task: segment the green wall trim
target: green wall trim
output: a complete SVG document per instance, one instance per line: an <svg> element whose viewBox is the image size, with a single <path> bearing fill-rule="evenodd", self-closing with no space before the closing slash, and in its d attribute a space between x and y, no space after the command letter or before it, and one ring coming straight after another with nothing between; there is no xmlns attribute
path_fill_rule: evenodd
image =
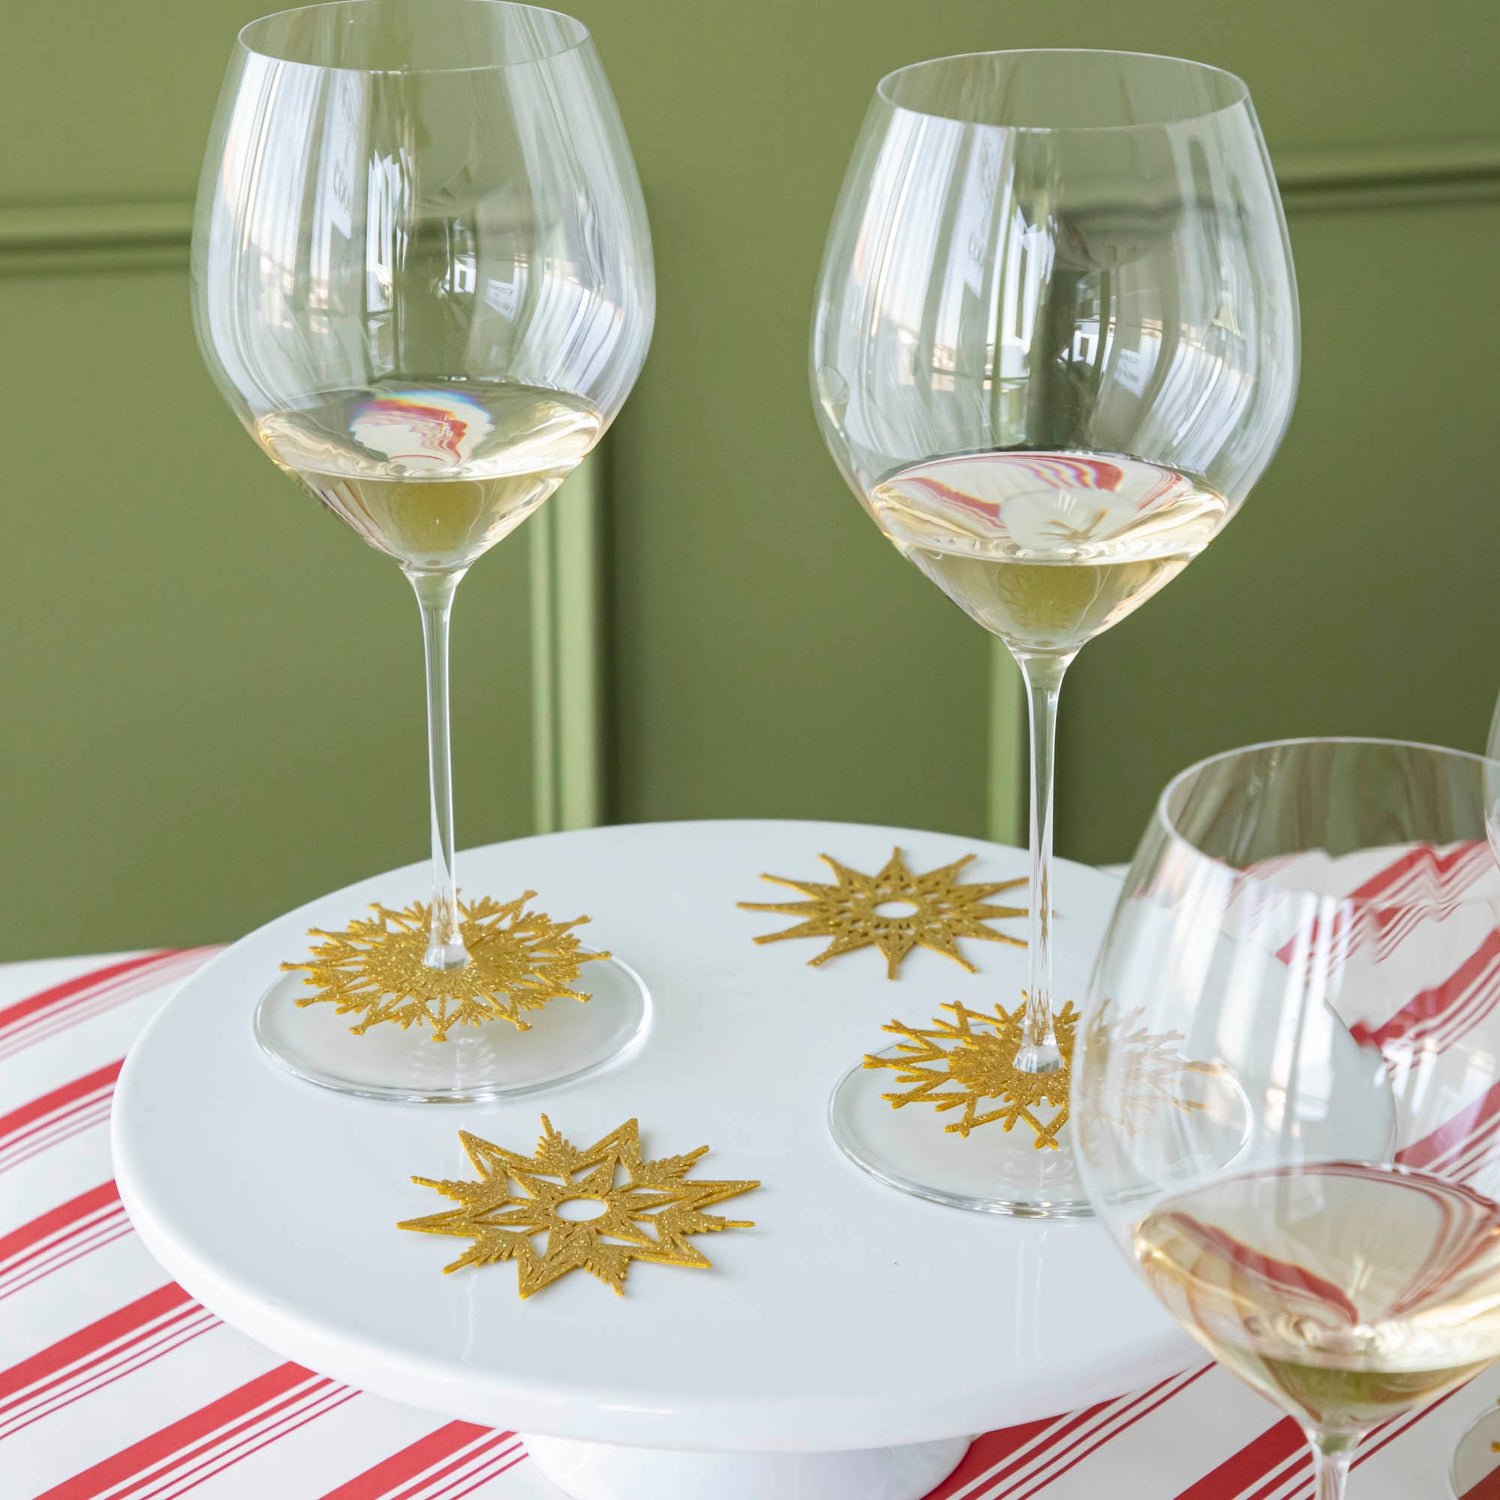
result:
<svg viewBox="0 0 1500 1500"><path fill-rule="evenodd" d="M1290 150L1276 153L1275 166L1282 197L1289 213L1316 212L1348 208L1373 208L1489 198L1500 192L1500 140L1455 140L1407 145L1358 146L1332 150Z"/></svg>
<svg viewBox="0 0 1500 1500"><path fill-rule="evenodd" d="M1470 139L1407 145L1356 145L1330 150L1285 149L1275 152L1276 174L1289 212L1321 211L1328 208L1469 200L1500 194L1500 139ZM191 198L0 204L0 274L46 273L81 267L157 266L184 263L192 226L193 206Z"/></svg>
<svg viewBox="0 0 1500 1500"><path fill-rule="evenodd" d="M1500 140L1477 139L1406 145L1352 146L1335 150L1282 150L1276 154L1276 171L1288 214L1479 200L1500 195ZM0 275L45 275L129 268L156 269L185 265L194 209L190 198L153 200L89 201L0 205Z"/></svg>
<svg viewBox="0 0 1500 1500"><path fill-rule="evenodd" d="M40 275L135 268L150 269L186 266L194 209L190 199L0 205L0 275Z"/></svg>
<svg viewBox="0 0 1500 1500"><path fill-rule="evenodd" d="M526 523L531 538L533 783L534 819L538 833L592 826L604 820L604 782L602 493L598 458L590 458L571 476L556 496Z"/></svg>

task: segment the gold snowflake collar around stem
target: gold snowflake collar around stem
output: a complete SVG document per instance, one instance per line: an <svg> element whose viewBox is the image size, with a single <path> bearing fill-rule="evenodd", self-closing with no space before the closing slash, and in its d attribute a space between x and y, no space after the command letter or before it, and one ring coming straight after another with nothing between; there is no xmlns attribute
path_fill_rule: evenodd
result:
<svg viewBox="0 0 1500 1500"><path fill-rule="evenodd" d="M1036 1133L1036 1149L1058 1149L1057 1137L1068 1117L1069 1082L1078 1014L1070 1002L1054 1018L1055 1039L1064 1065L1050 1073L1032 1074L1015 1067L1015 1058L1024 1036L1025 1002L1009 1012L996 1004L993 1016L971 1010L957 1002L942 1006L954 1019L935 1018L930 1028L919 1028L894 1020L882 1029L905 1039L897 1044L898 1057L865 1056L864 1068L894 1068L907 1091L883 1094L895 1109L911 1103L931 1103L939 1113L962 1107L961 1119L945 1125L945 1130L967 1137L972 1130L998 1120L1007 1132L1022 1120ZM980 1111L986 1100L999 1101L994 1108ZM1052 1111L1044 1120L1038 1110Z"/></svg>
<svg viewBox="0 0 1500 1500"><path fill-rule="evenodd" d="M476 1181L411 1179L459 1202L459 1208L399 1223L398 1228L468 1238L474 1243L444 1271L514 1259L518 1267L518 1291L522 1300L577 1268L587 1271L620 1294L633 1259L704 1269L712 1263L687 1240L690 1235L754 1226L705 1213L707 1207L760 1186L756 1181L689 1180L688 1173L709 1148L705 1146L684 1155L647 1161L642 1158L637 1121L633 1118L584 1151L572 1147L542 1115L543 1134L533 1157L524 1157L462 1131L459 1137L480 1178ZM580 1200L599 1205L595 1218L569 1218L558 1212L564 1204ZM546 1235L545 1249L538 1251L533 1236Z"/></svg>
<svg viewBox="0 0 1500 1500"><path fill-rule="evenodd" d="M873 877L851 869L827 855L819 855L836 876L836 883L803 882L765 874L761 878L803 893L810 900L780 903L738 903L742 909L781 913L804 918L796 927L754 938L757 944L805 937L829 937L829 947L809 961L813 967L858 948L878 947L888 963L888 978L896 979L901 962L919 945L945 955L972 974L977 969L958 950L958 938L974 938L1025 947L1025 940L992 930L985 921L1026 916L1026 908L990 905L986 898L1027 884L1024 877L997 883L958 884L958 873L976 857L971 854L943 867L917 876L907 867L901 849L896 849L883 869ZM904 903L915 909L903 914L881 914L878 908L889 903Z"/></svg>
<svg viewBox="0 0 1500 1500"><path fill-rule="evenodd" d="M310 936L322 939L306 963L283 963L282 970L305 971L315 992L297 1000L300 1007L329 1001L339 1014L362 1017L350 1030L359 1035L382 1023L431 1027L433 1042L443 1042L451 1028L503 1019L521 1031L531 1029L521 1012L538 1010L557 997L587 1002L590 996L573 988L582 964L611 955L584 951L572 930L590 920L586 916L559 923L525 906L537 893L530 890L504 904L487 897L459 903L462 936L470 958L463 968L436 971L422 962L429 943L430 907L419 901L399 910L372 903L373 918L354 918L343 932L312 929Z"/></svg>

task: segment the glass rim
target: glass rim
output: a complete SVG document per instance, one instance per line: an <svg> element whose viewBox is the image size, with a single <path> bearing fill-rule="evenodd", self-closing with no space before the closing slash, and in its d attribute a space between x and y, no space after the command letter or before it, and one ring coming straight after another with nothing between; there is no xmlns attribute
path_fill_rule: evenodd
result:
<svg viewBox="0 0 1500 1500"><path fill-rule="evenodd" d="M1236 747L1200 759L1175 774L1159 794L1150 820L1169 840L1206 866L1211 866L1240 884L1269 884L1266 874L1243 868L1205 850L1178 826L1170 810L1170 799L1186 783L1212 766L1268 751L1311 746L1371 746L1407 751L1425 752L1448 761L1494 767L1500 786L1500 762L1478 753L1432 743L1375 736L1308 735L1269 740ZM1343 907L1376 910L1398 907L1412 908L1432 904L1453 910L1475 903L1493 904L1491 895L1443 896L1432 903L1419 899L1393 900L1378 896L1334 895L1304 886L1302 891ZM1291 894L1293 887L1282 883L1275 887L1280 894Z"/></svg>
<svg viewBox="0 0 1500 1500"><path fill-rule="evenodd" d="M883 75L876 84L876 98L891 110L920 118L1015 134L1103 133L1169 129L1206 121L1250 105L1250 88L1238 74L1212 64L1168 54L1105 48L1018 48L983 50L947 54L906 64ZM950 63L983 58L1037 58L1042 57L1111 57L1172 64L1227 81L1236 95L1220 106L1151 122L1124 122L1106 125L1043 125L1003 124L967 119L939 111L917 109L899 102L892 96L892 85L905 75Z"/></svg>
<svg viewBox="0 0 1500 1500"><path fill-rule="evenodd" d="M284 66L305 68L321 72L376 76L453 75L530 67L568 55L589 43L593 36L585 23L569 13L521 0L441 0L446 4L528 12L556 18L567 23L578 33L568 43L531 57L462 64L392 68L374 68L314 62L289 56L254 42L250 34L259 27L297 15L338 10L356 11L373 9L385 0L317 0L311 4L292 6L256 17L241 27L236 35L236 45L247 53Z"/></svg>

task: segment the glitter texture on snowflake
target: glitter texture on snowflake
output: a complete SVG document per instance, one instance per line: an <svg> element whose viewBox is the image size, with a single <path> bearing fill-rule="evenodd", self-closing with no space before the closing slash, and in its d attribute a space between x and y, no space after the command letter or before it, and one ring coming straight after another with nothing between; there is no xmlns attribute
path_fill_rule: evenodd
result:
<svg viewBox="0 0 1500 1500"><path fill-rule="evenodd" d="M534 1156L524 1157L463 1131L459 1135L479 1180L411 1179L461 1204L459 1208L399 1223L401 1229L468 1238L474 1243L444 1271L514 1259L518 1266L518 1294L524 1299L576 1269L585 1270L622 1295L630 1262L638 1260L705 1269L712 1263L688 1241L691 1235L754 1226L705 1213L706 1208L759 1186L759 1182L692 1179L688 1175L708 1146L680 1156L648 1161L642 1158L637 1120L631 1119L586 1150L575 1149L542 1115L543 1132ZM582 1200L595 1211L592 1217L569 1217L560 1212L563 1205ZM545 1248L538 1249L535 1236L546 1235Z"/></svg>
<svg viewBox="0 0 1500 1500"><path fill-rule="evenodd" d="M851 869L827 855L819 856L835 875L835 883L800 881L769 875L760 878L794 889L811 899L780 903L738 903L742 909L795 915L803 919L794 927L754 938L758 944L811 936L831 938L827 948L808 962L814 967L849 951L876 946L887 960L888 978L895 979L902 961L919 945L943 954L971 973L977 971L958 949L958 938L972 938L1025 947L1024 940L989 928L986 920L1025 917L1025 908L988 904L987 897L1026 885L1025 877L1002 882L958 884L958 873L976 857L971 854L940 868L917 876L907 866L899 848L879 873L872 876ZM904 913L883 912L879 909L894 903L912 908Z"/></svg>
<svg viewBox="0 0 1500 1500"><path fill-rule="evenodd" d="M864 1067L895 1069L906 1091L883 1094L895 1109L913 1103L928 1103L941 1113L961 1108L961 1118L945 1125L945 1130L967 1137L972 1130L999 1120L1007 1132L1022 1121L1035 1133L1037 1149L1058 1149L1057 1137L1067 1119L1070 1074L1078 1012L1068 1003L1054 1018L1056 1044L1064 1065L1049 1073L1027 1073L1014 1066L1024 1035L1025 1003L1009 1011L996 1004L993 1015L976 1012L957 1002L942 1006L954 1019L936 1018L929 1027L916 1027L894 1020L882 1029L904 1039L896 1045L897 1057L865 1056ZM994 1108L981 1108L988 1101L996 1101Z"/></svg>
<svg viewBox="0 0 1500 1500"><path fill-rule="evenodd" d="M299 1006L334 1003L338 1014L361 1017L350 1029L358 1035L381 1023L432 1028L432 1041L443 1042L452 1028L502 1020L523 1031L530 1028L522 1012L538 1010L557 997L586 1002L591 996L572 987L584 963L610 957L608 953L584 951L572 930L589 920L586 916L559 923L525 906L537 893L530 890L505 904L488 897L459 904L462 936L470 958L464 967L446 970L431 969L422 961L430 940L430 906L417 902L399 910L372 903L373 918L355 918L338 933L313 928L309 936L320 939L307 962L282 964L286 971L305 971L315 992L296 999Z"/></svg>

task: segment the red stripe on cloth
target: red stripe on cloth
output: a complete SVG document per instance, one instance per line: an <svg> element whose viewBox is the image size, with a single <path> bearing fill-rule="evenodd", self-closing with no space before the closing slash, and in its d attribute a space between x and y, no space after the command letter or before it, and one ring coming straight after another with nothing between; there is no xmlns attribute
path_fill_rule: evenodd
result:
<svg viewBox="0 0 1500 1500"><path fill-rule="evenodd" d="M459 1500L479 1489L484 1485L525 1461L528 1456L524 1450L497 1468L490 1469L478 1474L473 1483L461 1490L454 1491L446 1500Z"/></svg>
<svg viewBox="0 0 1500 1500"><path fill-rule="evenodd" d="M133 1231L123 1209L119 1209L71 1233L60 1242L33 1256L0 1279L0 1301L8 1298L98 1249L125 1237Z"/></svg>
<svg viewBox="0 0 1500 1500"><path fill-rule="evenodd" d="M1159 1386L1152 1389L1161 1392L1155 1399L1130 1414L1127 1420L1103 1434L1084 1439L1061 1467L1054 1468L1031 1488L1014 1494L1013 1500L1030 1500L1096 1451L1148 1416L1215 1367L1209 1363L1195 1370L1170 1389L1164 1390Z"/></svg>
<svg viewBox="0 0 1500 1500"><path fill-rule="evenodd" d="M1500 1500L1500 1467L1481 1478L1477 1483L1464 1491L1461 1500Z"/></svg>
<svg viewBox="0 0 1500 1500"><path fill-rule="evenodd" d="M256 1412L231 1433L210 1438L193 1453L115 1493L119 1500L132 1495L138 1500L163 1500L194 1488L228 1468L361 1395L358 1391L320 1379L314 1387L293 1395L267 1412ZM238 1441L224 1448L226 1437L238 1437ZM140 1484L150 1483L155 1487L141 1491ZM264 1425L271 1417L275 1419L269 1428Z"/></svg>
<svg viewBox="0 0 1500 1500"><path fill-rule="evenodd" d="M108 1119L112 1100L112 1090L98 1092L38 1121L24 1129L7 1143L0 1145L0 1171L7 1171L92 1126Z"/></svg>
<svg viewBox="0 0 1500 1500"><path fill-rule="evenodd" d="M322 1496L318 1500L380 1500L399 1484L407 1482L451 1455L458 1449L469 1445L491 1430L475 1424L454 1421L436 1429Z"/></svg>
<svg viewBox="0 0 1500 1500"><path fill-rule="evenodd" d="M113 1088L124 1061L119 1059L35 1099L0 1117L0 1145L12 1144L10 1138L17 1137L25 1128L102 1089Z"/></svg>
<svg viewBox="0 0 1500 1500"><path fill-rule="evenodd" d="M992 1431L977 1437L958 1466L925 1500L949 1500L957 1491L987 1475L992 1468L1001 1463L1052 1425L1057 1418L1047 1418Z"/></svg>
<svg viewBox="0 0 1500 1500"><path fill-rule="evenodd" d="M16 1257L39 1241L87 1217L100 1209L120 1202L115 1181L110 1180L42 1214L8 1235L0 1237L0 1265Z"/></svg>
<svg viewBox="0 0 1500 1500"><path fill-rule="evenodd" d="M384 1500L435 1500L450 1495L460 1485L468 1485L462 1493L478 1486L470 1480L482 1482L494 1465L515 1452L523 1459L527 1456L520 1440L512 1433L496 1431L491 1438L472 1446L434 1474L425 1475L398 1493L387 1496Z"/></svg>
<svg viewBox="0 0 1500 1500"><path fill-rule="evenodd" d="M139 973L179 955L188 950L159 950L154 952L108 965L37 993L0 1010L0 1032L10 1030L45 1011L77 1002L85 993L124 976Z"/></svg>
<svg viewBox="0 0 1500 1500"><path fill-rule="evenodd" d="M189 1306L114 1349L28 1393L11 1404L22 1408L0 1423L0 1438L7 1438L143 1368L220 1325L217 1319L200 1307Z"/></svg>
<svg viewBox="0 0 1500 1500"><path fill-rule="evenodd" d="M1495 1083L1485 1094L1431 1134L1396 1153L1396 1160L1407 1167L1430 1168L1432 1164L1458 1150L1474 1137L1480 1129L1500 1117L1500 1083Z"/></svg>
<svg viewBox="0 0 1500 1500"><path fill-rule="evenodd" d="M1462 1002L1462 1009L1447 1019L1455 1023L1461 1018L1466 1027L1478 1023L1500 1000L1500 931L1492 930L1481 945L1442 983L1419 993L1379 1027L1373 1029L1361 1020L1350 1027L1350 1033L1358 1045L1380 1048L1415 1036Z"/></svg>
<svg viewBox="0 0 1500 1500"><path fill-rule="evenodd" d="M177 1308L195 1305L185 1291L174 1283L169 1283L64 1338L4 1371L0 1371L0 1399L13 1395L52 1374L76 1362Z"/></svg>
<svg viewBox="0 0 1500 1500"><path fill-rule="evenodd" d="M1074 1412L992 1432L977 1438L957 1470L924 1500L1003 1500L1034 1480L1039 1465L1043 1469L1077 1444L1099 1438L1099 1432L1153 1398L1181 1377L1174 1376L1134 1395L1113 1398Z"/></svg>
<svg viewBox="0 0 1500 1500"><path fill-rule="evenodd" d="M174 1456L179 1464L199 1455L203 1439L234 1424L226 1438L243 1425L245 1417L275 1402L267 1417L287 1404L288 1393L312 1379L308 1370L288 1362L243 1385L42 1493L35 1500L94 1500L106 1490L134 1480L122 1493L122 1497L165 1474L147 1473ZM333 1382L322 1380L319 1387L331 1386Z"/></svg>
<svg viewBox="0 0 1500 1500"><path fill-rule="evenodd" d="M0 1148L0 1172L12 1169L45 1151L59 1145L88 1128L108 1120L111 1107L111 1095L106 1093L82 1102L32 1128L8 1148Z"/></svg>
<svg viewBox="0 0 1500 1500"><path fill-rule="evenodd" d="M1277 1422L1176 1496L1174 1500L1226 1500L1243 1495L1247 1488L1284 1463L1306 1444L1306 1438L1289 1416Z"/></svg>

